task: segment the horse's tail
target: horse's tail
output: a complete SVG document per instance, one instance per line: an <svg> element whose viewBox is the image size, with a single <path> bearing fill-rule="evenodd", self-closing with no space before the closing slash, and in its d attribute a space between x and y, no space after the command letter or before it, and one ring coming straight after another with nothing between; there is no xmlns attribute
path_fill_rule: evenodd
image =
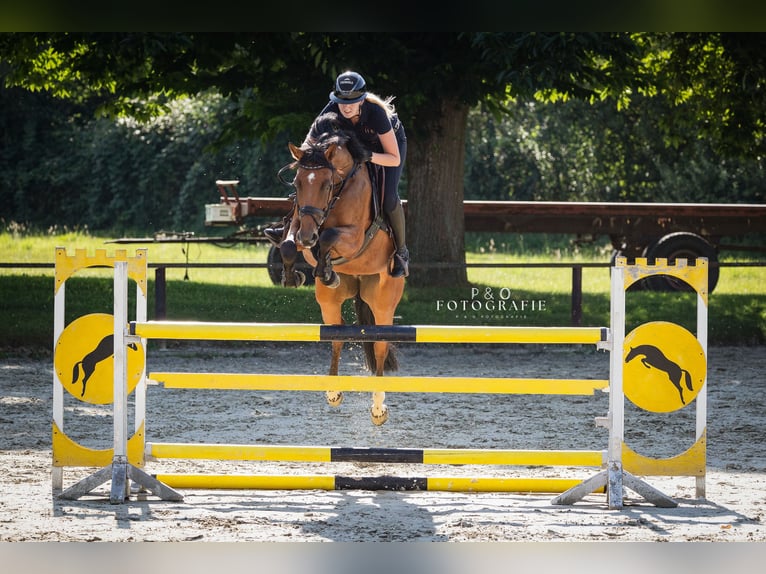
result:
<svg viewBox="0 0 766 574"><path fill-rule="evenodd" d="M71 385L72 384L76 383L79 378L79 366L82 362L83 361L78 361L78 362L74 364L73 370L72 381Z"/></svg>
<svg viewBox="0 0 766 574"><path fill-rule="evenodd" d="M357 293L355 300L355 310L358 324L363 325L375 325L375 319L371 309L367 303L363 301ZM376 368L376 361L374 353L374 342L363 342L363 347L366 365L370 371L375 372ZM398 368L398 361L393 344L389 344L388 351L384 364L384 371L396 371Z"/></svg>
<svg viewBox="0 0 766 574"><path fill-rule="evenodd" d="M694 391L692 384L691 376L688 370L682 369L683 372L685 377L685 382L687 387L690 391Z"/></svg>

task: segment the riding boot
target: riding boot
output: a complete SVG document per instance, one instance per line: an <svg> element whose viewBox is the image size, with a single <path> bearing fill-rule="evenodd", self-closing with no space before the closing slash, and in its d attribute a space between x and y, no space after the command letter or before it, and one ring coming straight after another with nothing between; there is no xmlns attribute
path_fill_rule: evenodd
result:
<svg viewBox="0 0 766 574"><path fill-rule="evenodd" d="M267 239L273 244L278 247L280 245L285 229L285 225L275 225L273 226L264 228L263 232Z"/></svg>
<svg viewBox="0 0 766 574"><path fill-rule="evenodd" d="M397 202L396 207L391 211L386 213L392 230L396 250L394 254L394 264L390 274L394 277L407 277L409 274L409 253L406 246L405 235L405 218L403 208L401 202Z"/></svg>
<svg viewBox="0 0 766 574"><path fill-rule="evenodd" d="M293 208L281 219L283 220L279 223L274 223L263 229L263 232L266 238L273 244L278 247L281 243L286 229L290 226L291 218L292 220ZM288 197L294 204L296 200L296 194L292 193Z"/></svg>

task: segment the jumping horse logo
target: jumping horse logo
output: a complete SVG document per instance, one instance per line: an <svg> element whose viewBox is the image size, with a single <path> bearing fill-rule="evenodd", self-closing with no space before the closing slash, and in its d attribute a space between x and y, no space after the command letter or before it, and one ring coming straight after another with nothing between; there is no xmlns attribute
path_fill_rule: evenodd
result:
<svg viewBox="0 0 766 574"><path fill-rule="evenodd" d="M76 362L73 368L72 383L70 384L75 384L79 378L80 365L82 365L83 376L82 381L82 389L81 396L85 396L86 386L88 381L95 371L98 364L112 356L114 352L114 338L113 334L108 334L100 341L94 350L85 355L81 361ZM137 346L134 342L127 345L131 350L137 350Z"/></svg>
<svg viewBox="0 0 766 574"><path fill-rule="evenodd" d="M691 375L688 371L666 357L659 348L652 345L643 344L631 348L624 362L628 363L635 358L642 356L641 361L646 368L654 368L665 372L669 379L678 390L682 404L686 404L683 394L683 389L681 383L682 376L685 378L685 384L689 391L693 391Z"/></svg>

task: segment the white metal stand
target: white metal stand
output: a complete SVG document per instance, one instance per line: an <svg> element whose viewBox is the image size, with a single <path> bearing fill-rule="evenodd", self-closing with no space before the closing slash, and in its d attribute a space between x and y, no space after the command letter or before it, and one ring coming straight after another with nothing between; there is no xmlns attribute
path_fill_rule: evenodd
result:
<svg viewBox="0 0 766 574"><path fill-rule="evenodd" d="M608 424L609 430L609 440L607 452L607 469L554 498L551 504L558 505L571 505L600 488L606 487L608 508L619 509L623 507L624 487L629 488L645 498L649 502L659 507L677 507L676 501L623 469L622 462L622 446L624 439L623 353L625 333L625 306L624 267L617 266L611 268L610 347L610 372Z"/></svg>
<svg viewBox="0 0 766 574"><path fill-rule="evenodd" d="M128 270L126 261L115 261L114 266L114 457L112 463L93 474L83 479L58 495L61 499L77 499L111 479L110 503L121 504L129 497L130 479L163 500L176 501L184 500L182 495L137 467L128 462L127 445L128 439L127 376L127 350L126 330L128 323L128 299L127 294Z"/></svg>

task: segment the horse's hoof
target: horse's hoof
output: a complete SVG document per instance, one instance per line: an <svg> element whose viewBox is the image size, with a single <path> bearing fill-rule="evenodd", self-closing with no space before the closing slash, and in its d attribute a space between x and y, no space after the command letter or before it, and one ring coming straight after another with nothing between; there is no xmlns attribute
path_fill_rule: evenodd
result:
<svg viewBox="0 0 766 574"><path fill-rule="evenodd" d="M281 280L281 287L297 288L302 286L305 284L306 280L305 274L303 272L296 270L288 277L283 273Z"/></svg>
<svg viewBox="0 0 766 574"><path fill-rule="evenodd" d="M377 414L375 413L374 408L371 407L370 411L371 415L371 419L374 425L379 426L383 425L388 419L389 415L388 407L383 404L381 413Z"/></svg>
<svg viewBox="0 0 766 574"><path fill-rule="evenodd" d="M327 391L326 394L327 403L334 407L338 407L343 401L343 393L338 391Z"/></svg>
<svg viewBox="0 0 766 574"><path fill-rule="evenodd" d="M332 289L336 289L340 284L340 278L338 274L334 270L326 280L323 276L322 283L327 287Z"/></svg>

